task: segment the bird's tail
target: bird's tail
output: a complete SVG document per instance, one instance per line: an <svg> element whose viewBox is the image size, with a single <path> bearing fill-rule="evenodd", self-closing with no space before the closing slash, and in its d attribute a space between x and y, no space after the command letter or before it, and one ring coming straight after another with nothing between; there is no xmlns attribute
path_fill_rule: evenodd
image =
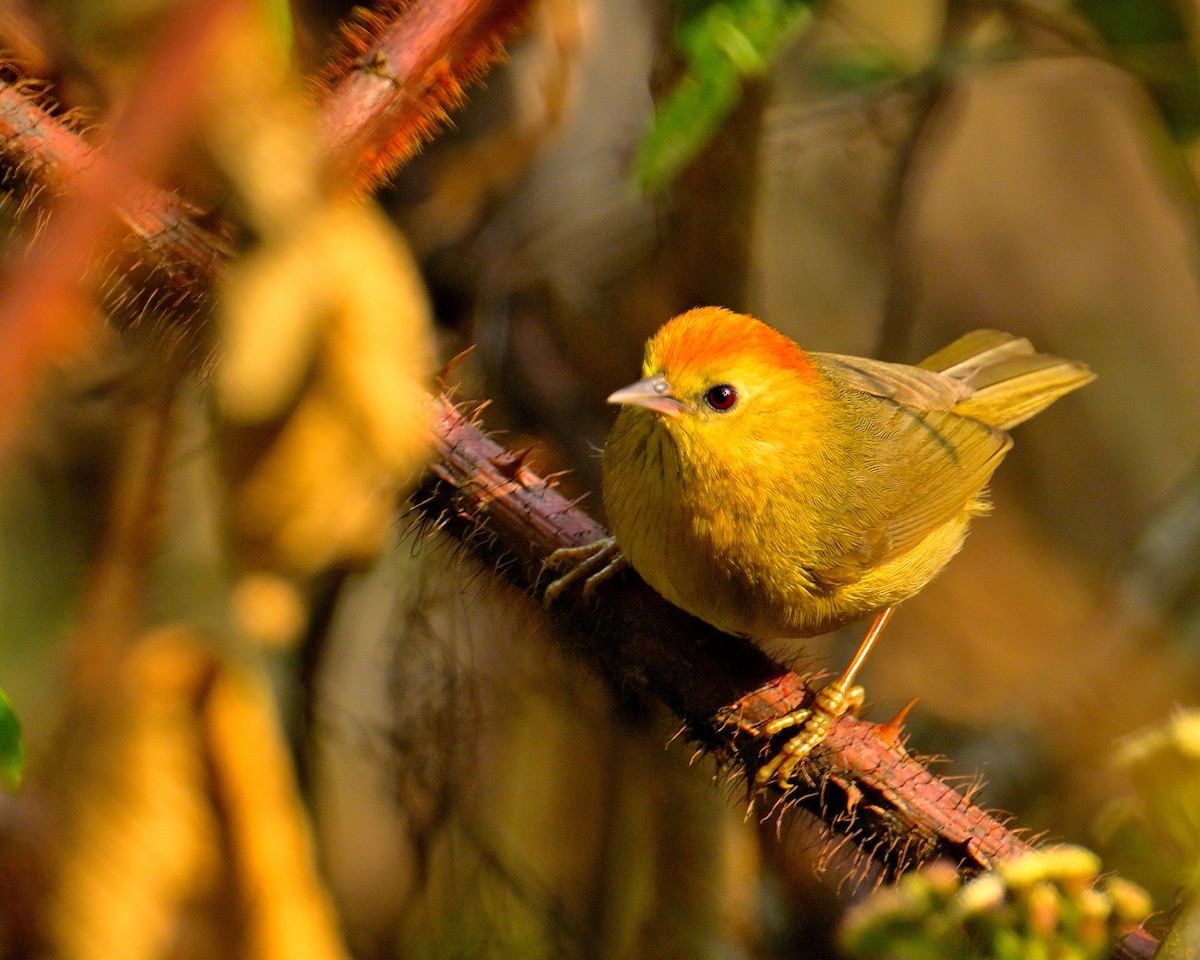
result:
<svg viewBox="0 0 1200 960"><path fill-rule="evenodd" d="M975 393L955 406L955 412L1006 430L1032 417L1060 397L1091 382L1096 376L1083 364L1036 352L1029 341L1000 331L980 330L965 335L921 362L920 367L942 373L962 381L974 389Z"/></svg>

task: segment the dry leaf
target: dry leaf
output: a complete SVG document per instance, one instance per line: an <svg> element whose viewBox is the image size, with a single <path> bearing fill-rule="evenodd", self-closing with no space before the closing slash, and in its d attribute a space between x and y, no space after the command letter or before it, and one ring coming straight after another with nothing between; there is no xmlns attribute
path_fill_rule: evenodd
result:
<svg viewBox="0 0 1200 960"><path fill-rule="evenodd" d="M248 29L231 44L229 70L214 92L213 149L240 191L242 204L262 242L230 266L220 304L221 351L214 381L229 476L233 535L244 563L304 579L332 565L356 564L371 558L383 543L397 500L429 455L430 439L425 419L426 385L433 367L430 308L419 272L403 238L372 205L326 197L319 183L313 121L281 59L273 54L263 30Z"/></svg>
<svg viewBox="0 0 1200 960"><path fill-rule="evenodd" d="M189 905L212 893L218 874L218 824L207 794L208 775L194 707L212 668L209 655L180 631L162 631L143 640L124 665L109 700L84 716L76 716L67 761L59 764L67 802L56 886L49 903L48 935L55 956L69 960L150 960L167 956L180 934L181 917Z"/></svg>
<svg viewBox="0 0 1200 960"><path fill-rule="evenodd" d="M72 717L72 737L57 766L65 801L59 868L49 901L48 938L54 955L71 960L149 960L222 956L234 942L250 960L346 960L331 904L316 873L308 822L269 691L259 676L223 662L200 636L183 628L162 628L134 642L105 701Z"/></svg>
<svg viewBox="0 0 1200 960"><path fill-rule="evenodd" d="M311 833L290 763L288 746L282 735L268 688L263 680L248 673L223 670L213 681L204 708L205 738L209 748L217 793L217 807L223 811L236 888L242 901L244 947L246 960L345 960L348 956L338 932L334 911L316 874Z"/></svg>

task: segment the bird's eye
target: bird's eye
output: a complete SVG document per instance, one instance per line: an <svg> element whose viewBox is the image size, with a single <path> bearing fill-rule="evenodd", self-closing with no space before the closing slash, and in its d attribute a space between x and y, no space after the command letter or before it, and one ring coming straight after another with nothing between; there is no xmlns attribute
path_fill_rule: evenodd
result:
<svg viewBox="0 0 1200 960"><path fill-rule="evenodd" d="M737 392L734 387L728 384L720 384L710 388L704 395L705 402L714 410L721 412L728 411L736 405L738 398Z"/></svg>

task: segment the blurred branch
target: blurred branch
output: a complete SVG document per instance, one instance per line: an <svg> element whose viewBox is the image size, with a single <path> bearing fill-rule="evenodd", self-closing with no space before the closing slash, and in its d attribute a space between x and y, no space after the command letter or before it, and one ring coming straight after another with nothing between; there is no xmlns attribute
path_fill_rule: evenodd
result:
<svg viewBox="0 0 1200 960"><path fill-rule="evenodd" d="M111 129L112 152L83 151L76 136L60 124L41 128L46 113L21 103L10 88L4 101L18 143L34 152L30 165L43 174L51 171L71 188L69 195L16 268L8 269L0 295L0 428L10 425L14 410L47 359L70 352L86 338L95 318L90 303L97 265L95 251L110 249L120 229L114 210L137 205L143 183L153 177L179 139L193 111L212 47L226 18L240 5L240 0L213 3L197 0L181 8L148 66L127 109ZM125 216L126 224L139 233L139 224ZM200 256L200 248L188 252Z"/></svg>
<svg viewBox="0 0 1200 960"><path fill-rule="evenodd" d="M205 229L196 219L202 212L174 193L141 183L127 190L126 196L108 201L116 204L116 218L128 232L121 253L122 259L103 286L104 307L124 317L140 319L153 304L157 310L168 310L177 329L203 310L209 290L228 251L225 235ZM45 109L35 89L21 84L0 84L0 164L17 173L17 186L8 185L9 191L25 191L22 204L43 191L55 196L69 192L90 169L96 168L99 152L86 141L75 124ZM129 283L120 282L116 271L127 270L136 275L140 269L146 272Z"/></svg>
<svg viewBox="0 0 1200 960"><path fill-rule="evenodd" d="M952 0L946 4L935 62L894 88L911 99L909 126L896 152L883 209L891 232L891 256L877 356L896 359L908 357L914 310L920 299L910 265L904 261L913 227L913 208L926 168L937 160L935 138L953 136L952 124L961 96L962 52L971 48L972 37L990 17L1001 16L1019 41L1025 56L1037 53L1069 54L1104 60L1134 75L1154 100L1172 134L1186 143L1200 126L1200 88L1194 55L1188 44L1184 23L1170 0L1160 2L1080 0L1063 10L1021 0Z"/></svg>
<svg viewBox="0 0 1200 960"><path fill-rule="evenodd" d="M172 439L175 386L169 374L146 391L147 397L124 413L120 428L123 435L119 463L111 490L111 505L106 514L108 526L91 565L81 607L79 628L71 653L71 677L76 695L87 701L103 696L111 686L125 650L143 628L142 607L152 563L159 549L164 517L164 488Z"/></svg>
<svg viewBox="0 0 1200 960"><path fill-rule="evenodd" d="M939 132L939 121L944 121L949 111L949 102L954 95L954 75L934 65L915 76L905 85L910 91L912 115L908 129L896 152L894 167L884 200L884 213L891 232L890 259L880 332L876 356L901 360L909 355L909 342L913 325L913 311L917 300L911 265L904 261L908 237L912 227L912 202L918 191L923 161L927 162L931 152L929 141ZM968 0L947 3L938 47L945 53L964 40L980 18L988 12L987 7Z"/></svg>
<svg viewBox="0 0 1200 960"><path fill-rule="evenodd" d="M661 701L686 722L688 734L716 756L731 779L746 782L768 747L757 733L766 722L803 706L815 694L799 676L769 658L750 641L727 635L673 607L632 576L623 575L602 586L602 603L588 603L569 590L552 609L568 648L623 689L634 689ZM936 857L949 858L967 875L989 869L997 862L1029 852L1032 846L995 818L907 753L897 723L877 725L848 716L840 719L804 771L808 783L772 797L780 810L795 805L817 814L834 832L849 837L894 872ZM436 484L420 508L424 515L461 539L477 555L524 589L540 592L544 562L556 549L588 543L607 534L603 527L527 468L522 457L493 442L443 395L435 401ZM1120 956L1149 958L1157 944L1139 928L1117 947Z"/></svg>
<svg viewBox="0 0 1200 960"><path fill-rule="evenodd" d="M179 196L148 184L196 103L195 88L202 82L206 40L214 37L224 16L241 5L239 0L218 3L193 3L179 14L128 111L107 138L114 148L109 156L89 144L74 126L43 107L29 85L0 82L0 162L27 182L21 205L42 191L72 196L36 239L20 270L10 271L0 297L0 428L7 425L43 360L66 352L84 337L92 318L79 278L89 265L93 274L110 271L100 283L106 308L120 317L123 326L142 326L154 312L153 332L163 348L179 343L195 362L213 286L230 251L225 234L202 225L200 211ZM463 87L503 55L503 44L522 22L529 3L494 0L454 0L453 4L421 0L346 28L346 46L362 51L355 58L345 54L326 71L333 80L323 111L330 166L336 183L363 189L394 171L445 118L447 109L461 102ZM106 268L90 260L94 251L112 250ZM122 224L129 233L118 242L116 234Z"/></svg>
<svg viewBox="0 0 1200 960"><path fill-rule="evenodd" d="M128 184L125 197L107 199L115 207L116 220L128 231L119 254L120 259L102 285L104 308L132 321L144 318L147 311L168 312L177 331L203 311L210 288L228 251L226 236L201 227L197 219L202 212L175 193L142 183ZM100 153L87 142L73 124L45 110L32 90L22 84L0 84L0 164L14 171L25 184L9 190L25 190L24 204L43 190L55 196L72 190L88 170L96 168ZM128 278L119 275L123 270L133 275Z"/></svg>
<svg viewBox="0 0 1200 960"><path fill-rule="evenodd" d="M322 107L323 144L328 160L330 182L335 189L366 190L380 183L418 151L421 144L447 120L447 111L460 105L464 98L463 89L504 56L504 45L524 23L531 5L527 0L416 0L410 3L390 2L382 13L360 12L358 24L343 28L343 50L332 58L321 79L327 90Z"/></svg>
<svg viewBox="0 0 1200 960"><path fill-rule="evenodd" d="M921 162L929 140L935 133L937 120L942 114L945 101L951 96L948 80L930 71L913 80L918 86L913 96L911 125L897 150L893 171L884 200L884 214L891 233L890 260L877 348L873 355L900 361L909 355L909 343L913 326L913 311L916 301L911 266L905 262L904 253L912 218L910 206L921 170Z"/></svg>

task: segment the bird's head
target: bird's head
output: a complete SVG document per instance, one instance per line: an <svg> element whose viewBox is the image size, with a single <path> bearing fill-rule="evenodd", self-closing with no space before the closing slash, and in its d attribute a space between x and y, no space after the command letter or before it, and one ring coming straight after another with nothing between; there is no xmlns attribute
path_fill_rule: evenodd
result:
<svg viewBox="0 0 1200 960"><path fill-rule="evenodd" d="M790 408L793 417L799 408L817 401L824 382L809 356L791 339L752 317L715 307L700 307L681 314L664 325L647 344L642 379L609 395L608 402L653 412L670 433L736 435L768 426L773 414Z"/></svg>

